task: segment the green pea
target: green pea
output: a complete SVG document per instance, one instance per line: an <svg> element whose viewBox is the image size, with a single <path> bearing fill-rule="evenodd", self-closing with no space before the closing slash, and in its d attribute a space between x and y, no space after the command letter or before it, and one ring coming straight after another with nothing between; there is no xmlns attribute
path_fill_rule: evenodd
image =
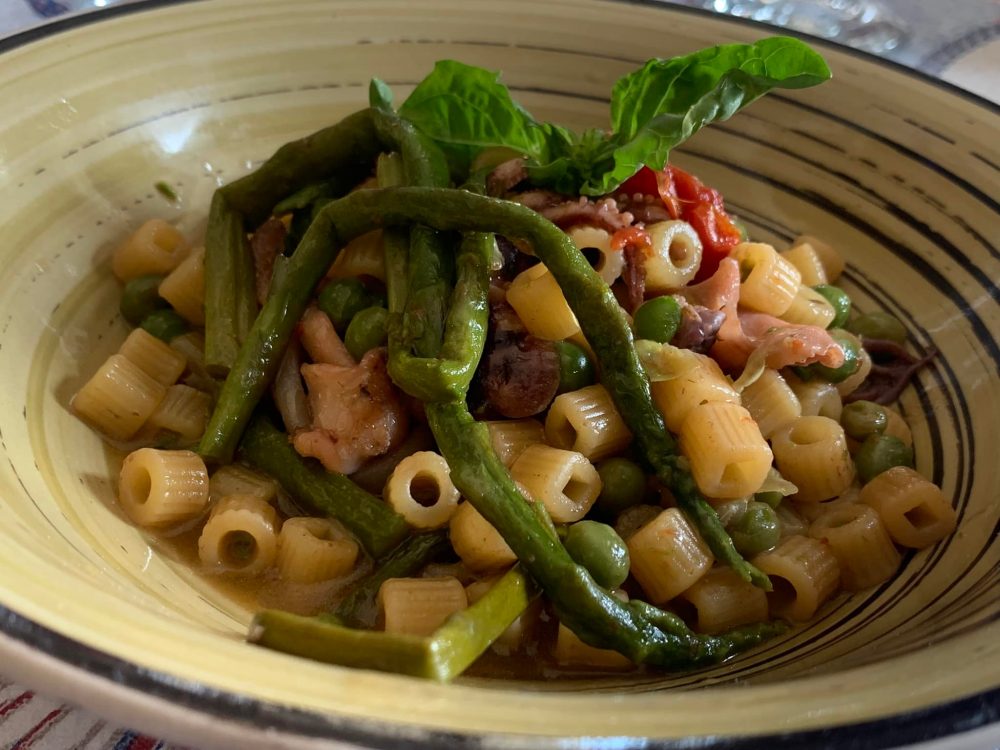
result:
<svg viewBox="0 0 1000 750"><path fill-rule="evenodd" d="M320 293L317 302L320 309L327 314L337 329L341 331L345 330L355 315L367 308L385 306L379 296L371 292L360 280L353 278L336 280L326 285Z"/></svg>
<svg viewBox="0 0 1000 750"><path fill-rule="evenodd" d="M169 344L175 337L186 333L189 329L188 323L172 309L162 309L154 312L144 318L139 327Z"/></svg>
<svg viewBox="0 0 1000 750"><path fill-rule="evenodd" d="M862 482L866 483L883 472L895 466L905 466L912 467L914 458L912 449L896 437L889 435L877 435L873 434L866 438L854 457L857 470Z"/></svg>
<svg viewBox="0 0 1000 750"><path fill-rule="evenodd" d="M864 440L873 435L883 434L888 423L888 417L884 408L880 405L871 401L859 400L843 407L840 422L847 435L857 440Z"/></svg>
<svg viewBox="0 0 1000 750"><path fill-rule="evenodd" d="M368 307L356 313L348 324L344 339L345 346L356 360L360 360L366 352L384 344L387 340L387 331L388 313L383 307Z"/></svg>
<svg viewBox="0 0 1000 750"><path fill-rule="evenodd" d="M628 575L630 563L628 549L625 543L612 527L595 521L584 520L570 526L564 538L564 546L573 560L587 569L598 584L609 589L617 588L624 582Z"/></svg>
<svg viewBox="0 0 1000 750"><path fill-rule="evenodd" d="M661 296L646 301L636 310L633 320L634 329L638 338L651 340L661 343L668 343L676 333L681 321L681 313L679 303L672 296Z"/></svg>
<svg viewBox="0 0 1000 750"><path fill-rule="evenodd" d="M642 468L634 462L625 458L616 457L603 460L596 466L602 482L602 488L596 503L599 509L610 514L617 514L629 507L642 503L645 498L647 486L647 478Z"/></svg>
<svg viewBox="0 0 1000 750"><path fill-rule="evenodd" d="M847 322L849 318L852 306L850 297L840 288L832 285L822 284L812 288L821 295L831 304L835 311L835 317L826 328L843 328Z"/></svg>
<svg viewBox="0 0 1000 750"><path fill-rule="evenodd" d="M763 503L775 510L785 497L780 492L774 491L769 492L759 492L755 494L753 499L758 502Z"/></svg>
<svg viewBox="0 0 1000 750"><path fill-rule="evenodd" d="M738 551L745 557L749 557L772 548L778 543L780 537L781 525L775 510L763 502L752 501L748 504L747 511L729 529L730 535Z"/></svg>
<svg viewBox="0 0 1000 750"><path fill-rule="evenodd" d="M120 311L125 320L135 326L140 325L145 318L157 310L169 308L169 304L158 294L158 287L165 277L153 274L140 276L129 280L125 283L120 303Z"/></svg>
<svg viewBox="0 0 1000 750"><path fill-rule="evenodd" d="M860 347L855 339L840 329L835 329L830 332L831 338L841 346L845 356L843 364L837 368L832 368L817 364L810 365L807 369L817 376L828 381L835 383L841 382L856 372L861 364L860 353Z"/></svg>
<svg viewBox="0 0 1000 750"><path fill-rule="evenodd" d="M558 355L560 372L557 394L580 389L593 384L596 379L594 366L587 354L582 348L568 341L555 342L555 348Z"/></svg>
<svg viewBox="0 0 1000 750"><path fill-rule="evenodd" d="M906 330L902 323L895 317L888 313L879 311L857 317L846 325L847 330L860 337L876 339L888 339L900 344L906 343L907 335Z"/></svg>

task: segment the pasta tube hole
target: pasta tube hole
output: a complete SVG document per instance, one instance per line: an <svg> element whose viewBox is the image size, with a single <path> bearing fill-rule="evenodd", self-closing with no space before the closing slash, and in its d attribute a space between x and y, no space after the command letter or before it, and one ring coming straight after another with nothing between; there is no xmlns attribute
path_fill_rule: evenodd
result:
<svg viewBox="0 0 1000 750"><path fill-rule="evenodd" d="M152 490L152 481L150 473L145 467L141 467L132 473L128 483L123 486L129 497L129 502L137 506L141 506L146 504L150 498Z"/></svg>
<svg viewBox="0 0 1000 750"><path fill-rule="evenodd" d="M579 478L574 474L569 480L562 491L572 502L581 504L589 501L592 494L592 483L583 480Z"/></svg>
<svg viewBox="0 0 1000 750"><path fill-rule="evenodd" d="M766 592L770 612L783 612L792 609L798 597L797 591L795 587L787 578L770 573L769 578L773 587L771 592Z"/></svg>
<svg viewBox="0 0 1000 750"><path fill-rule="evenodd" d="M937 525L941 520L939 515L934 513L926 504L923 503L905 512L904 516L917 531L928 529Z"/></svg>
<svg viewBox="0 0 1000 750"><path fill-rule="evenodd" d="M575 445L577 441L578 433L576 429L568 419L561 420L550 420L555 424L546 424L547 430L551 432L550 439L551 443L562 447L568 449Z"/></svg>
<svg viewBox="0 0 1000 750"><path fill-rule="evenodd" d="M410 486L410 493L414 500L420 505L425 508L432 507L437 503L441 495L441 489L435 476L422 472L415 475L411 481Z"/></svg>
<svg viewBox="0 0 1000 750"><path fill-rule="evenodd" d="M824 442L828 438L828 433L822 428L821 424L813 420L801 419L796 421L789 431L789 439L794 443L798 445L810 445Z"/></svg>
<svg viewBox="0 0 1000 750"><path fill-rule="evenodd" d="M677 233L671 240L668 249L668 257L675 266L679 267L683 267L690 263L693 255L699 251L692 240L688 235L681 233Z"/></svg>
<svg viewBox="0 0 1000 750"><path fill-rule="evenodd" d="M258 546L255 537L245 530L232 530L225 535L220 545L222 562L226 567L236 569L242 568L253 562L257 554Z"/></svg>
<svg viewBox="0 0 1000 750"><path fill-rule="evenodd" d="M598 271L605 265L604 253L599 248L593 247L583 247L581 252L592 268Z"/></svg>
<svg viewBox="0 0 1000 750"><path fill-rule="evenodd" d="M756 472L758 462L754 460L752 461L739 461L728 463L723 470L719 485L726 486L741 484Z"/></svg>

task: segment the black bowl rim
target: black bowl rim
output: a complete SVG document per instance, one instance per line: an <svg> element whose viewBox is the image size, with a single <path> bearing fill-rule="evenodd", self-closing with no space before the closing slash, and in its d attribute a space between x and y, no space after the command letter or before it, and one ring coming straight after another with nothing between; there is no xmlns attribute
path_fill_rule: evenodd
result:
<svg viewBox="0 0 1000 750"><path fill-rule="evenodd" d="M399 724L387 728L372 720L358 720L294 708L187 681L143 667L56 632L0 604L0 632L71 667L123 687L199 713L247 727L265 727L305 738L338 740L381 750L485 747L487 738L501 739L505 735L481 735L447 732ZM955 700L868 721L844 724L822 729L771 734L718 736L681 739L653 739L637 737L585 737L587 747L613 746L617 750L683 750L693 747L721 750L800 750L828 746L869 750L896 747L962 734L1000 722L1000 688L993 688ZM201 0L139 0L92 11L80 12L40 24L0 40L0 55L57 34L119 16ZM991 114L1000 116L1000 104L908 66L811 35L781 28L780 33L799 37L818 47L824 46L894 71L978 105ZM722 16L703 9L667 4L660 0L605 0L710 18L715 22L737 24L774 33L775 27L747 19ZM508 735L510 740L529 742L532 747L561 746L575 738Z"/></svg>

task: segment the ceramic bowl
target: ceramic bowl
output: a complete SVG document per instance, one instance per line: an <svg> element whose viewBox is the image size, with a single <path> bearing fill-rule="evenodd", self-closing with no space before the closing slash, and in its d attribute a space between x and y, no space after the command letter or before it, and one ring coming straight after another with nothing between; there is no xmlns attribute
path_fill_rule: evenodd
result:
<svg viewBox="0 0 1000 750"><path fill-rule="evenodd" d="M67 410L68 398L124 336L108 254L124 234L150 217L162 216L198 234L214 187L245 173L283 142L317 129L364 105L370 76L390 81L400 97L442 57L502 70L515 95L539 117L578 127L604 123L611 82L642 61L717 43L754 40L765 28L656 5L578 0L484 2L384 0L212 0L198 3L124 5L101 16L71 19L0 42L0 432L0 671L134 726L204 747L310 747L324 739L377 747L729 747L888 746L979 730L955 741L993 737L1000 704L1000 463L996 459L1000 418L1000 288L997 111L982 101L870 58L822 45L836 78L818 89L774 94L688 143L675 159L720 189L754 235L782 246L801 231L827 238L848 257L846 285L860 309L886 309L905 321L914 349L939 353L901 400L914 433L918 468L952 496L961 524L953 537L906 558L898 577L875 589L833 601L819 619L718 668L677 676L654 673L538 683L464 679L451 686L316 664L245 644L242 637L251 614L157 548L116 509L112 481L117 469L98 437ZM152 186L166 180L182 198L178 206L165 201Z"/></svg>

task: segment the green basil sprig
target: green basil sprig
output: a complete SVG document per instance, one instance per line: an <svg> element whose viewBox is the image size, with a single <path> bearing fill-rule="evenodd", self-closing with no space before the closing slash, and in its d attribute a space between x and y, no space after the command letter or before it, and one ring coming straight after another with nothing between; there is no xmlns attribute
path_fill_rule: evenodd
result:
<svg viewBox="0 0 1000 750"><path fill-rule="evenodd" d="M454 165L466 166L480 149L506 146L523 154L533 183L568 194L603 195L611 192L645 165L662 170L671 150L707 124L728 119L740 109L774 88L801 89L822 83L832 75L822 57L802 41L786 37L770 37L752 44L720 45L671 59L652 59L614 84L611 100L611 130L590 129L580 133L536 120L514 100L497 73L450 60L439 61L399 109L399 113L440 144Z"/></svg>

